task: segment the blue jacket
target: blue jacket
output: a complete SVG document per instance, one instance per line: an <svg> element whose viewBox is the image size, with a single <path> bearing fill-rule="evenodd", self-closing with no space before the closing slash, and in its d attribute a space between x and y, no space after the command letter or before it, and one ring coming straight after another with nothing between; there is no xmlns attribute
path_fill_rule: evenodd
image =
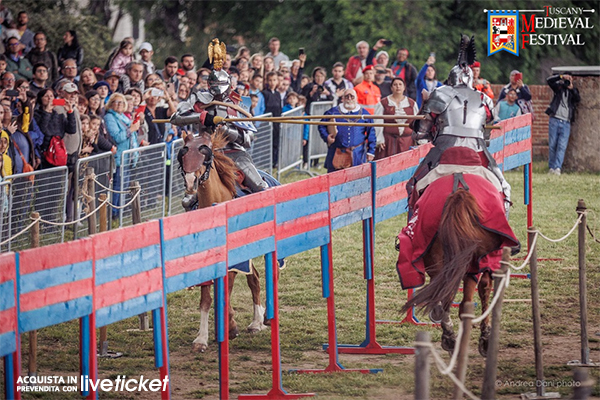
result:
<svg viewBox="0 0 600 400"><path fill-rule="evenodd" d="M365 162L367 154L374 155L376 143L376 135L374 127L348 126L337 126L338 133L334 143L329 147L325 162L325 167L327 167L329 172L334 170L332 163L336 148L346 148L355 147L353 150L353 166L359 165ZM345 115L366 115L367 117L362 119L354 119L336 118L335 121L340 122L373 123L373 119L367 118L371 115L365 110L361 108L361 110L346 112ZM341 109L342 105L326 110L325 115L344 115ZM328 135L327 126L319 124L318 129L321 137L326 143Z"/></svg>
<svg viewBox="0 0 600 400"><path fill-rule="evenodd" d="M417 92L416 95L417 96L416 101L419 108L421 107L422 103L422 89L426 89L428 92L427 88L425 76L429 66L426 62L419 72L415 81L416 89ZM436 80L436 87L442 86L442 83Z"/></svg>
<svg viewBox="0 0 600 400"><path fill-rule="evenodd" d="M138 141L137 132L130 132L129 127L131 125L131 121L123 114L119 114L111 109L106 112L104 119L107 131L112 139L116 144L117 149L116 158L116 165L117 167L121 166L122 161L126 164L130 161L128 160L122 160L122 154L124 151L132 149L138 148ZM134 165L137 161L137 156L132 159Z"/></svg>

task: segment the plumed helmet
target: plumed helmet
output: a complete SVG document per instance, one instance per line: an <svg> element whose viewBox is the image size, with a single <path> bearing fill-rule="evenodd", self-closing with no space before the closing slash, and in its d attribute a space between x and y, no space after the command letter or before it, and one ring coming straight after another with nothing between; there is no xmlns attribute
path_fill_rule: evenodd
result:
<svg viewBox="0 0 600 400"><path fill-rule="evenodd" d="M210 93L216 96L224 95L228 93L231 86L231 79L228 73L222 70L217 71L213 70L210 74L208 80L209 89Z"/></svg>
<svg viewBox="0 0 600 400"><path fill-rule="evenodd" d="M446 84L450 86L459 86L464 85L470 88L473 88L473 72L469 66L463 66L455 65L451 70L447 79Z"/></svg>
<svg viewBox="0 0 600 400"><path fill-rule="evenodd" d="M470 38L466 35L461 34L457 63L451 70L448 77L447 82L448 85L453 86L465 85L470 88L472 88L473 78L473 73L470 67L475 61L476 57L475 40L474 35Z"/></svg>

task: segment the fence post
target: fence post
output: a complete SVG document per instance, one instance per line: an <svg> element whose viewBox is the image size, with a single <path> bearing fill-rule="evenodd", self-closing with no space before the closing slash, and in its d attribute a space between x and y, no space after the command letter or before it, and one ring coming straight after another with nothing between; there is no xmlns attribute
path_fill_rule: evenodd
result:
<svg viewBox="0 0 600 400"><path fill-rule="evenodd" d="M28 376L37 376L37 330L29 331L29 347L28 370ZM30 232L31 236L31 248L36 248L40 246L40 224L38 220L32 227ZM37 212L31 212L31 218L35 220L39 218L40 214Z"/></svg>
<svg viewBox="0 0 600 400"><path fill-rule="evenodd" d="M474 302L465 302L463 308L462 312L460 315L462 326L462 331L463 331L459 345L459 349L454 351L459 351L457 361L456 375L459 381L464 384L466 376L468 361L468 354L469 344L472 328L472 321L474 318ZM455 384L453 399L463 399L463 392L462 388Z"/></svg>
<svg viewBox="0 0 600 400"><path fill-rule="evenodd" d="M141 187L139 181L134 181L130 187L131 195L132 197L135 196L132 201L131 208L132 206L132 221L133 225L141 223L141 206L139 194L141 191ZM139 314L140 324L140 330L145 331L149 331L149 320L146 313Z"/></svg>
<svg viewBox="0 0 600 400"><path fill-rule="evenodd" d="M590 358L589 360L590 351L587 330L587 322L588 318L587 313L587 297L586 274L586 213L586 205L583 199L579 199L577 207L578 218L581 213L581 221L578 228L578 252L579 274L579 289L580 311L581 341L581 364L584 365L590 364Z"/></svg>
<svg viewBox="0 0 600 400"><path fill-rule="evenodd" d="M84 181L87 182L88 214L88 232L91 236L96 233L96 223L97 219L94 211L96 207L95 191L94 168L92 167L88 167L85 174L86 178Z"/></svg>
<svg viewBox="0 0 600 400"><path fill-rule="evenodd" d="M415 354L416 358L415 363L415 400L428 400L430 397L429 389L430 367L429 359L430 349L428 345L430 342L430 332L422 331L418 331L416 337L417 343L415 347Z"/></svg>
<svg viewBox="0 0 600 400"><path fill-rule="evenodd" d="M591 396L594 380L588 377L588 370L585 368L577 368L574 372L574 388L573 399L578 400L587 400Z"/></svg>
<svg viewBox="0 0 600 400"><path fill-rule="evenodd" d="M100 207L99 212L100 232L104 232L108 230L107 211L107 205L105 202L108 196L103 192L99 197L100 202L105 203ZM108 355L107 325L100 328L99 347L99 357L107 357Z"/></svg>
<svg viewBox="0 0 600 400"><path fill-rule="evenodd" d="M499 344L501 313L505 286L500 284L509 272L506 264L500 264L500 270L493 275L494 283L494 296L498 296L498 300L492 312L492 317L491 330L488 345L485 371L484 380L482 388L482 399L487 400L494 400L496 391L497 365ZM504 247L502 255L502 261L508 262L510 259L510 248Z"/></svg>

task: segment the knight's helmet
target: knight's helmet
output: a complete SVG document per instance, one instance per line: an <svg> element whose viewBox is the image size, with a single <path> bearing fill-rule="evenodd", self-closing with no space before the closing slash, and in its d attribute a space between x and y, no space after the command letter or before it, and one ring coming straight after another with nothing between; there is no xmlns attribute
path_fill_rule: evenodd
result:
<svg viewBox="0 0 600 400"><path fill-rule="evenodd" d="M461 38L457 63L451 70L447 79L447 85L452 86L459 86L463 85L472 88L473 82L473 73L470 67L476 60L476 52L474 35L470 38L462 33Z"/></svg>
<svg viewBox="0 0 600 400"><path fill-rule="evenodd" d="M222 69L224 63L226 59L226 47L225 43L220 42L218 38L214 38L208 46L208 51L209 61L213 63L213 69L208 78L209 91L217 99L221 99L227 95L231 88L231 79L228 73Z"/></svg>

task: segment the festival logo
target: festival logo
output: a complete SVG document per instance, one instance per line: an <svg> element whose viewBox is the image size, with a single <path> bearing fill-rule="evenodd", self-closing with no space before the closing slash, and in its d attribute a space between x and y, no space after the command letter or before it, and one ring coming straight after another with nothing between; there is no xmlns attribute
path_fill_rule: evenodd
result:
<svg viewBox="0 0 600 400"><path fill-rule="evenodd" d="M503 50L518 56L519 55L518 36L518 21L519 11L488 11L488 56Z"/></svg>
<svg viewBox="0 0 600 400"><path fill-rule="evenodd" d="M586 15L595 13L596 9L586 9L582 7L558 7L546 5L537 10L484 10L488 15L488 56L503 50L519 57L519 50L531 46L584 46L585 42L580 31L594 28L593 19Z"/></svg>

